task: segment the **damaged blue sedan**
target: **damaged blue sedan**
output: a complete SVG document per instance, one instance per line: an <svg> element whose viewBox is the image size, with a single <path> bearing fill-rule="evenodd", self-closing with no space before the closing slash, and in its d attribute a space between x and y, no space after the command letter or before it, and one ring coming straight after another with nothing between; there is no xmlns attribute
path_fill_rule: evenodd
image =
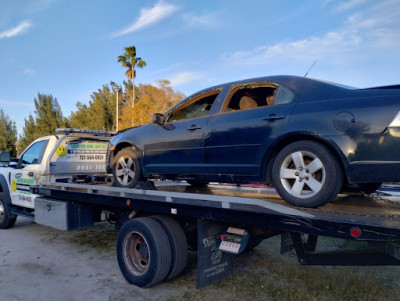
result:
<svg viewBox="0 0 400 301"><path fill-rule="evenodd" d="M107 156L107 170L113 173L114 183L122 187L135 187L139 181L154 178L186 180L193 185L205 185L209 182L248 183L273 183L281 197L290 204L303 207L317 207L332 201L338 193L349 188L372 193L383 182L400 181L400 85L357 89L303 77L287 76L272 76L238 81L211 87L186 98L163 114L154 113L152 123L123 132L111 139Z"/></svg>

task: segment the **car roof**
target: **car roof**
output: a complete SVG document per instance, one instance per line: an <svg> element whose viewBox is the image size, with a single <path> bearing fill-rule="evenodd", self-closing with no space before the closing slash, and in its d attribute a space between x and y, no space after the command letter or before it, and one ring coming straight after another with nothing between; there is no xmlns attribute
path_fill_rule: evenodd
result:
<svg viewBox="0 0 400 301"><path fill-rule="evenodd" d="M347 94L351 91L358 91L357 89L350 87L338 84L320 80L296 76L290 75L277 75L275 76L257 77L230 82L217 85L201 90L187 97L175 106L179 106L179 104L189 98L195 97L196 95L204 93L208 91L243 84L265 82L277 84L279 86L281 85L286 87L295 93L295 98L299 100L300 99L316 100L317 99L326 99L334 97L343 97L343 95Z"/></svg>
<svg viewBox="0 0 400 301"><path fill-rule="evenodd" d="M324 80L288 75L276 75L274 76L270 76L251 78L225 83L213 86L199 91L187 97L175 106L179 106L179 104L189 98L195 97L196 95L204 93L208 91L248 83L269 82L284 86L294 92L295 96L294 101L310 101L334 99L339 98L378 95L399 94L400 92L399 86L390 86L391 89L384 87L361 89L356 88Z"/></svg>

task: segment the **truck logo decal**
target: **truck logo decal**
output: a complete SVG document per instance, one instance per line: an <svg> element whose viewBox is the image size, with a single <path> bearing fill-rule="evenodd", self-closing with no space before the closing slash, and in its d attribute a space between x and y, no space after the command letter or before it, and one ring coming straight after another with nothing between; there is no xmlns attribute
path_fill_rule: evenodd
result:
<svg viewBox="0 0 400 301"><path fill-rule="evenodd" d="M20 178L22 175L22 173L17 173L15 176L15 178Z"/></svg>
<svg viewBox="0 0 400 301"><path fill-rule="evenodd" d="M17 184L15 179L13 179L12 182L11 186L14 193L15 191L16 193L17 188Z"/></svg>
<svg viewBox="0 0 400 301"><path fill-rule="evenodd" d="M60 157L65 157L68 153L68 151L66 147L62 145L58 146L58 147L56 151L56 154Z"/></svg>

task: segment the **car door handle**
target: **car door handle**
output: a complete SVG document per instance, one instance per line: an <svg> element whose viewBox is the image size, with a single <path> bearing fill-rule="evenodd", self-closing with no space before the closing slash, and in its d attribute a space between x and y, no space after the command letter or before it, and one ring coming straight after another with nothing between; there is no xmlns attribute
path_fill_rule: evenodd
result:
<svg viewBox="0 0 400 301"><path fill-rule="evenodd" d="M33 177L34 176L34 172L28 172L28 174L26 174L30 177Z"/></svg>
<svg viewBox="0 0 400 301"><path fill-rule="evenodd" d="M201 126L197 125L191 125L191 126L187 128L187 130L192 131L197 130L203 128Z"/></svg>
<svg viewBox="0 0 400 301"><path fill-rule="evenodd" d="M272 121L284 119L286 116L283 115L279 116L275 114L271 114L269 115L265 118L262 119L264 120L269 121L273 122Z"/></svg>

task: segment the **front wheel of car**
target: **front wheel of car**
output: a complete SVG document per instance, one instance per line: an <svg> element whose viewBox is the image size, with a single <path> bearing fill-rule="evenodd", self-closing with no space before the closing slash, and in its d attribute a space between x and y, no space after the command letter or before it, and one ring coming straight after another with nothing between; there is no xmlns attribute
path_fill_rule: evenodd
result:
<svg viewBox="0 0 400 301"><path fill-rule="evenodd" d="M125 148L118 152L115 158L115 160L112 168L113 174L114 185L120 187L131 188L135 187L142 178L141 174L141 170L139 161L133 149Z"/></svg>
<svg viewBox="0 0 400 301"><path fill-rule="evenodd" d="M339 192L343 184L343 174L342 169L338 161L329 149L319 143L311 141L299 141L288 145L280 151L274 161L272 169L272 178L276 189L280 196L289 204L301 207L317 207L325 204L333 200Z"/></svg>

